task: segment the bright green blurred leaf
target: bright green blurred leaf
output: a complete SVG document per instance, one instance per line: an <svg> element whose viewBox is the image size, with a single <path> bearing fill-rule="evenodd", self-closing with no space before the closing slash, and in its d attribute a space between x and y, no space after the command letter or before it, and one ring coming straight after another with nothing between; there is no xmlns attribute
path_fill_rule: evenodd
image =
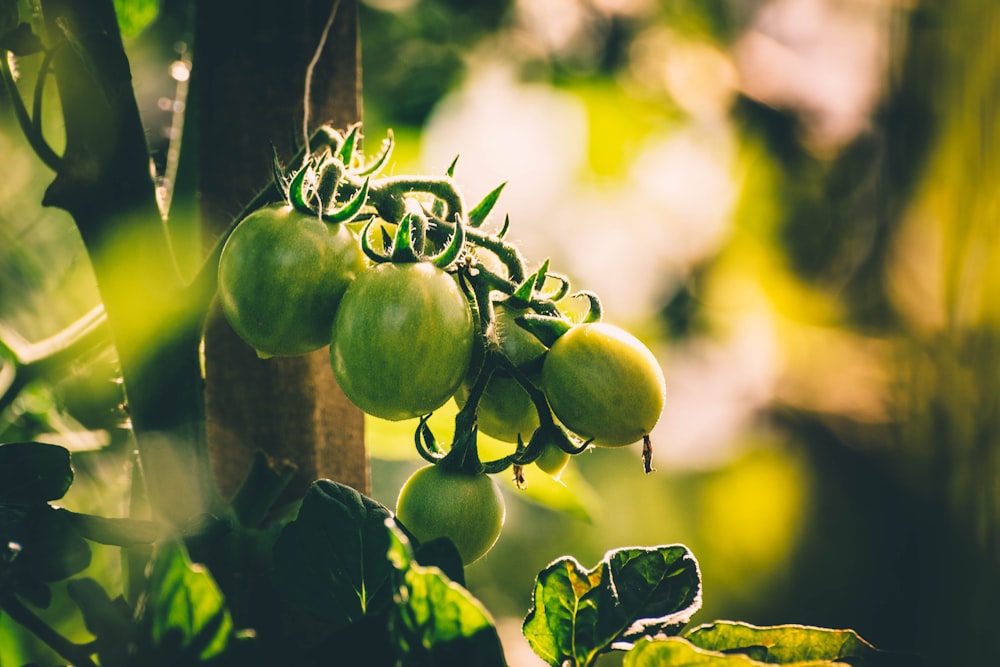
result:
<svg viewBox="0 0 1000 667"><path fill-rule="evenodd" d="M561 512L590 524L602 506L602 499L583 476L574 468L572 459L569 466L557 480L535 466L527 466L524 471L527 483L525 487L513 492L520 498L531 501L556 511ZM513 481L507 480L512 490L514 486Z"/></svg>
<svg viewBox="0 0 1000 667"><path fill-rule="evenodd" d="M274 547L275 579L278 586L295 604L316 617L337 627L343 627L368 615L376 614L389 606L391 595L391 569L386 558L389 542L384 523L390 514L386 507L346 486L325 479L313 483L305 495L297 518L285 526Z"/></svg>
<svg viewBox="0 0 1000 667"><path fill-rule="evenodd" d="M71 485L73 478L69 451L60 446L34 442L21 442L0 445L0 500L26 504L56 500L62 498Z"/></svg>
<svg viewBox="0 0 1000 667"><path fill-rule="evenodd" d="M758 661L741 654L729 654L701 649L678 636L660 640L644 639L636 643L632 649L624 656L623 667L765 667L768 663ZM784 663L793 667L850 667L845 663L822 660L790 663Z"/></svg>
<svg viewBox="0 0 1000 667"><path fill-rule="evenodd" d="M120 29L126 39L137 35L150 23L157 17L160 7L160 0L114 0L114 3Z"/></svg>
<svg viewBox="0 0 1000 667"><path fill-rule="evenodd" d="M191 563L184 548L180 543L170 542L161 546L154 560L139 618L138 657L136 664L155 665L171 665L194 664L220 655L226 650L233 635L233 623L224 597L209 572L202 566Z"/></svg>
<svg viewBox="0 0 1000 667"><path fill-rule="evenodd" d="M492 619L483 605L465 589L450 580L436 567L426 567L415 563L408 539L394 525L391 529L391 542L389 557L397 572L397 592L391 622L392 634L398 645L403 665L475 665L484 667L505 665L502 648Z"/></svg>
<svg viewBox="0 0 1000 667"><path fill-rule="evenodd" d="M611 649L613 644L629 643L647 635L677 633L700 606L700 574L695 560L686 547L676 545L648 548L624 548L610 551L594 569L587 571L573 557L565 557L554 562L538 575L533 595L533 604L525 620L523 632L534 651L551 665L590 665L602 653Z"/></svg>
<svg viewBox="0 0 1000 667"><path fill-rule="evenodd" d="M834 664L826 661L840 661L854 666L891 664L898 656L880 652L861 638L852 630L837 630L797 625L785 625L769 627L759 627L744 623L728 621L720 621L690 629L683 636L700 648L718 651L737 652L769 664L796 664L800 661L820 660L822 664Z"/></svg>

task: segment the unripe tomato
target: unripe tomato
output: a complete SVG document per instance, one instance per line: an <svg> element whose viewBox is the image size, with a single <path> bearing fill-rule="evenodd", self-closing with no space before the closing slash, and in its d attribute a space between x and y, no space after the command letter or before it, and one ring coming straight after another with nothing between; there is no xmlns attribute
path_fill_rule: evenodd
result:
<svg viewBox="0 0 1000 667"><path fill-rule="evenodd" d="M468 371L475 338L475 327L468 301L451 275L427 262L401 264L382 263L360 273L343 296L334 321L331 345L331 362L337 381L348 398L366 413L385 419L400 420L425 415L437 409L451 398Z"/></svg>
<svg viewBox="0 0 1000 667"><path fill-rule="evenodd" d="M500 351L517 367L522 367L544 354L547 348L539 339L518 324L515 320L526 311L511 308L502 304L497 304L494 309L495 318L494 322L500 346Z"/></svg>
<svg viewBox="0 0 1000 667"><path fill-rule="evenodd" d="M469 475L465 473L444 471L440 466L430 465L417 470L402 486L397 502L396 517L421 543L445 536L454 542L465 565L477 560L491 548L499 537L505 519L505 508L502 495L496 483L486 474Z"/></svg>
<svg viewBox="0 0 1000 667"><path fill-rule="evenodd" d="M539 424L537 411L528 394L515 378L499 370L494 373L487 384L478 406L477 419L479 431L489 436L505 442L515 443L519 434L524 441L528 441ZM460 408L465 406L469 393L469 383L463 383L455 394L455 401Z"/></svg>
<svg viewBox="0 0 1000 667"><path fill-rule="evenodd" d="M356 235L343 224L329 225L285 205L270 205L253 212L237 225L223 248L218 269L218 295L223 312L236 333L263 356L296 355L319 349L329 343L329 333L337 306L348 285L367 265Z"/></svg>
<svg viewBox="0 0 1000 667"><path fill-rule="evenodd" d="M537 411L527 392L513 377L501 370L497 370L488 382L478 407L477 420L480 432L504 442L517 442L518 433L527 442L539 424ZM500 350L516 367L522 367L541 356L547 349L535 336L517 324L514 319L524 312L497 303L494 308L494 323ZM456 402L460 408L465 405L473 379L468 377L455 394Z"/></svg>
<svg viewBox="0 0 1000 667"><path fill-rule="evenodd" d="M536 466L554 478L559 479L569 462L571 455L553 443L547 443L539 456L534 462Z"/></svg>
<svg viewBox="0 0 1000 667"><path fill-rule="evenodd" d="M614 325L599 322L576 325L557 339L548 352L542 368L542 388L554 413L567 428L597 445L614 446L630 444L649 434L661 414L665 401L665 380L659 364L651 352L635 337Z"/></svg>

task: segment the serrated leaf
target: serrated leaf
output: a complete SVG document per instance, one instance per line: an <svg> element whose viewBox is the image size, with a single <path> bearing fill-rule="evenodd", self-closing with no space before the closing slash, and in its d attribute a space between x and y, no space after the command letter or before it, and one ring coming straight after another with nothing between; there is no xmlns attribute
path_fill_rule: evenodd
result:
<svg viewBox="0 0 1000 667"><path fill-rule="evenodd" d="M617 609L622 621L630 624L620 635L618 641L630 642L645 636L677 634L701 605L701 580L696 560L685 546L677 545L653 548L625 548L611 552L609 560L611 579L617 593Z"/></svg>
<svg viewBox="0 0 1000 667"><path fill-rule="evenodd" d="M19 442L0 445L0 501L26 504L52 501L61 498L69 488L73 480L73 473L70 463L70 452L61 446L35 442Z"/></svg>
<svg viewBox="0 0 1000 667"><path fill-rule="evenodd" d="M768 663L758 661L741 654L730 654L702 649L679 637L658 640L646 639L641 640L624 656L623 667L766 667ZM845 663L826 661L807 661L803 662L788 663L788 667L850 667Z"/></svg>
<svg viewBox="0 0 1000 667"><path fill-rule="evenodd" d="M233 634L233 623L224 597L209 572L202 566L191 563L181 543L169 542L161 545L153 562L139 616L137 644L138 656L135 664L154 665L194 664L208 660L223 653L228 646Z"/></svg>
<svg viewBox="0 0 1000 667"><path fill-rule="evenodd" d="M614 647L627 646L643 636L676 633L700 606L700 576L695 559L683 545L671 545L648 548L628 548L611 550L593 570L586 570L575 559L568 557L557 560L538 575L533 595L533 602L524 623L523 632L534 651L551 665L590 665L602 653Z"/></svg>
<svg viewBox="0 0 1000 667"><path fill-rule="evenodd" d="M740 622L719 621L694 628L684 633L684 637L697 646L704 649L745 655L768 664L797 665L802 661L822 661L816 664L848 664L855 667L897 664L902 658L895 654L881 652L863 639L854 630L839 630L799 625L786 625L762 627Z"/></svg>
<svg viewBox="0 0 1000 667"><path fill-rule="evenodd" d="M423 566L415 562L409 542L401 530L392 525L389 531L391 542L388 554L395 570L396 589L395 604L391 615L390 630L398 649L402 665L463 665L487 667L505 667L506 663L498 635L492 619L481 603L464 588L446 577L439 568Z"/></svg>
<svg viewBox="0 0 1000 667"><path fill-rule="evenodd" d="M532 604L523 626L523 633L535 653L549 664L558 667L567 663L576 666L589 665L612 641L613 637L595 637L602 595L610 585L605 560L589 572L573 557L564 557L547 566L536 578Z"/></svg>
<svg viewBox="0 0 1000 667"><path fill-rule="evenodd" d="M284 527L274 547L275 582L293 603L317 618L338 628L387 608L391 601L391 569L386 557L390 542L384 524L390 513L385 507L347 486L324 479L313 483L305 495L297 518Z"/></svg>

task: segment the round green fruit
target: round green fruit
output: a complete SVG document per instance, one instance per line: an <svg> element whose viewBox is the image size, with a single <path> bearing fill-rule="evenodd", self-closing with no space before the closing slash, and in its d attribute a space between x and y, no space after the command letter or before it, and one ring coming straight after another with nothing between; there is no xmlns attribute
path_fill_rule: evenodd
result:
<svg viewBox="0 0 1000 667"><path fill-rule="evenodd" d="M330 225L285 205L269 205L254 211L238 224L228 239L221 254L218 270L218 293L222 310L235 332L262 356L287 356L304 354L329 344L329 333L338 304L348 286L367 266L357 236L343 224Z"/></svg>
<svg viewBox="0 0 1000 667"><path fill-rule="evenodd" d="M420 543L446 536L456 545L463 562L467 565L479 559L494 545L500 534L505 519L505 508L502 494L494 481L486 474L471 475L461 472L446 471L435 464L418 469L402 486L397 502L396 516L399 521Z"/></svg>
<svg viewBox="0 0 1000 667"><path fill-rule="evenodd" d="M546 443L541 453L534 462L537 467L548 474L552 477L558 480L568 464L570 460L571 455L552 442Z"/></svg>
<svg viewBox="0 0 1000 667"><path fill-rule="evenodd" d="M336 379L347 397L366 413L388 420L401 420L425 415L437 409L450 399L468 372L475 338L475 327L468 301L451 275L427 262L401 264L382 263L360 273L344 294L334 320L331 344L331 362Z"/></svg>
<svg viewBox="0 0 1000 667"><path fill-rule="evenodd" d="M501 303L495 305L494 310L496 332L499 340L500 350L514 366L520 368L533 361L545 353L546 347L538 338L516 323L516 318L528 311L511 308Z"/></svg>
<svg viewBox="0 0 1000 667"><path fill-rule="evenodd" d="M660 366L653 354L635 337L614 325L599 322L576 325L556 340L546 356L542 371L542 388L554 413L567 428L595 445L616 446L630 444L649 434L659 418L665 404L665 380Z"/></svg>
<svg viewBox="0 0 1000 667"><path fill-rule="evenodd" d="M527 392L514 378L498 369L487 383L479 404L477 414L477 424L480 432L501 441L515 443L519 434L526 443L540 424L537 411ZM464 382L455 393L455 400L460 409L467 403L470 386Z"/></svg>

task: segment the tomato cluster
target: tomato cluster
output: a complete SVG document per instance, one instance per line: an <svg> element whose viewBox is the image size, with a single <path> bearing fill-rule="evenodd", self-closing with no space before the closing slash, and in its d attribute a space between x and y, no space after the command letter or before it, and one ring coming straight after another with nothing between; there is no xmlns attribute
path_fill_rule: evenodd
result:
<svg viewBox="0 0 1000 667"><path fill-rule="evenodd" d="M648 437L663 408L666 390L660 364L638 338L601 320L600 301L591 293L570 294L569 279L549 271L548 261L529 276L518 248L504 239L508 223L497 233L482 229L502 186L468 211L448 171L446 177L375 177L391 150L391 136L376 163L365 167L357 153L358 127L345 135L327 129L327 143L290 172L276 171L276 182L286 201L264 206L245 217L231 233L221 255L218 274L220 304L233 329L263 356L302 354L329 345L332 371L347 397L366 413L392 421L422 417L414 438L420 455L435 465L417 471L401 489L396 517L420 541L450 536L466 563L481 557L495 542L504 519L503 499L489 475L513 466L518 481L529 463L557 477L572 456L592 445L616 447L643 440L647 471L651 449ZM454 442L444 448L437 443L423 418L453 398L459 406ZM480 461L476 443L478 432L512 444L511 454L495 461ZM562 307L578 296L590 305L583 317L569 318Z"/></svg>

